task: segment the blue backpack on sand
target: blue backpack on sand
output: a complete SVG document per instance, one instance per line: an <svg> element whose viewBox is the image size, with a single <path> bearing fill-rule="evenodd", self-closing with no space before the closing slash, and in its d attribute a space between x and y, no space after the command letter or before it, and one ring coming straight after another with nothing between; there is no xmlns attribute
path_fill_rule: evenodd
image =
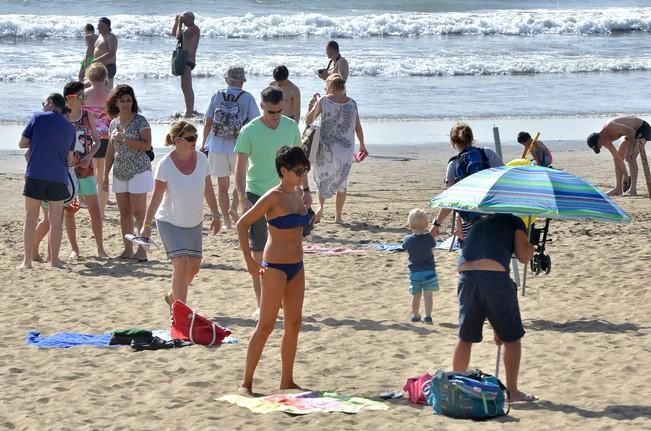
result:
<svg viewBox="0 0 651 431"><path fill-rule="evenodd" d="M505 410L505 398L506 387L495 377L484 373L479 370L473 370L464 373L456 372L445 372L439 368L429 384L423 389L428 402L432 407L435 414L443 415L455 418L481 420L508 415L509 409Z"/></svg>

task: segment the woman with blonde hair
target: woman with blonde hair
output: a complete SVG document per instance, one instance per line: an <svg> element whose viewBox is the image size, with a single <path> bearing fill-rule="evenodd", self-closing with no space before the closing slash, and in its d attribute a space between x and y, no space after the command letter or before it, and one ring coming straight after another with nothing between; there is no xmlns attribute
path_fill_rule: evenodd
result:
<svg viewBox="0 0 651 431"><path fill-rule="evenodd" d="M104 212L108 199L108 192L103 189L100 181L104 178L105 166L105 158L108 145L109 136L108 132L111 119L107 113L105 107L110 91L106 86L108 73L105 66L102 63L96 62L90 65L86 70L85 75L90 85L85 91L85 109L94 116L96 130L99 136L100 147L93 157L93 168L96 176L99 180L97 186L97 192L100 214L101 218L104 219Z"/></svg>
<svg viewBox="0 0 651 431"><path fill-rule="evenodd" d="M198 134L196 127L187 121L181 120L172 123L165 139L165 145L174 147L172 151L161 159L156 169L154 189L144 220L143 226L140 232L140 237L149 238L151 234L151 222L155 218L158 232L168 257L172 262L173 270L171 291L164 298L170 306L176 299L186 302L188 286L198 272L202 257L203 200L205 199L212 212L211 229L215 235L220 229L220 215L214 193L207 160L196 148Z"/></svg>
<svg viewBox="0 0 651 431"><path fill-rule="evenodd" d="M346 95L346 87L344 79L338 74L332 74L326 80L326 97L321 97L317 92L311 99L305 123L310 124L320 116L321 122L319 148L314 166L314 178L316 183L319 201L319 206L315 218L315 223L319 222L323 214L324 204L326 199L336 195L336 209L335 222L342 223L342 212L346 197L348 178L355 154L355 134L359 142L360 161L368 155L364 140L364 135L358 112L357 103L351 98Z"/></svg>

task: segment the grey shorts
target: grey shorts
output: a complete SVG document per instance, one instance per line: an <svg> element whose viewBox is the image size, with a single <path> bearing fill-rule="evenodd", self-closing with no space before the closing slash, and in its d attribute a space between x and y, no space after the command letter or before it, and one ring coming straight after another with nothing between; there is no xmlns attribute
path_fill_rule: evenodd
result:
<svg viewBox="0 0 651 431"><path fill-rule="evenodd" d="M156 220L156 224L159 236L164 246L168 258L172 259L176 257L187 256L202 258L202 228L203 222L194 227L186 228L177 226L160 220Z"/></svg>
<svg viewBox="0 0 651 431"><path fill-rule="evenodd" d="M264 250L266 244L267 236L267 223L264 217L262 217L254 222L249 228L249 242L251 250L255 252L260 252ZM248 192L246 192L247 198L254 205L261 196Z"/></svg>

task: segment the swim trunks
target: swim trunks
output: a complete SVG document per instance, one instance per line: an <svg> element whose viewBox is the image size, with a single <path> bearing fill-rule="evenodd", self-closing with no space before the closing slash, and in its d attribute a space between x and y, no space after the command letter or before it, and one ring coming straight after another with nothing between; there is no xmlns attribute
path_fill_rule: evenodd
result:
<svg viewBox="0 0 651 431"><path fill-rule="evenodd" d="M645 121L643 121L641 126L637 129L635 135L637 139L643 138L647 141L651 141L651 126Z"/></svg>
<svg viewBox="0 0 651 431"><path fill-rule="evenodd" d="M196 63L190 61L186 61L186 65L192 70L195 68L196 64Z"/></svg>
<svg viewBox="0 0 651 431"><path fill-rule="evenodd" d="M87 57L81 62L81 66L84 70L92 64L94 60L94 57L90 55L89 56L85 56Z"/></svg>
<svg viewBox="0 0 651 431"><path fill-rule="evenodd" d="M105 65L106 68L108 73L108 77L109 79L113 79L114 78L116 74L117 68L115 63L111 64L109 64Z"/></svg>

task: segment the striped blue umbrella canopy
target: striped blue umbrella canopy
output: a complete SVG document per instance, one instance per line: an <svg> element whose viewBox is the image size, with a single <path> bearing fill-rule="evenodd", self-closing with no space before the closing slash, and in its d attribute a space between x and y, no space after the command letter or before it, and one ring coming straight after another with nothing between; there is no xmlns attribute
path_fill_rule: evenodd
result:
<svg viewBox="0 0 651 431"><path fill-rule="evenodd" d="M433 198L430 203L431 207L446 208L490 214L505 213L554 219L584 219L611 222L630 222L631 217L605 194L585 180L565 171L535 166L507 167L504 166L483 170L467 177Z"/></svg>

